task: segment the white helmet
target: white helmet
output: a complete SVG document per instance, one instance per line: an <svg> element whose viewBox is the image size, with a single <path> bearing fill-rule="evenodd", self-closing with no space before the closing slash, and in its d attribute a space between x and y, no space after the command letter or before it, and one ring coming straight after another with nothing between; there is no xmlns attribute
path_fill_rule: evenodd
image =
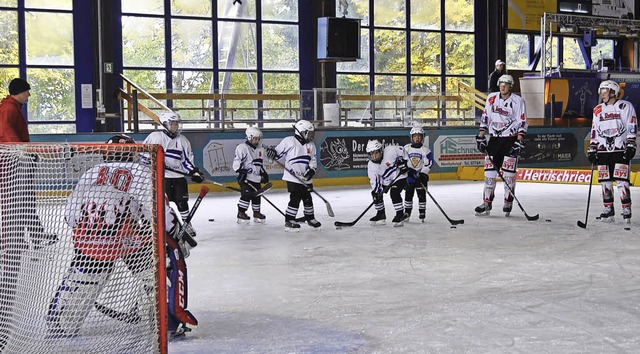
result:
<svg viewBox="0 0 640 354"><path fill-rule="evenodd" d="M249 139L249 141L255 138L257 138L262 139L263 135L263 134L260 129L259 129L256 127L249 127L245 130L245 134L248 141Z"/></svg>
<svg viewBox="0 0 640 354"><path fill-rule="evenodd" d="M314 127L312 123L306 120L298 120L294 125L295 135L296 135L303 139L304 141L309 142L313 141L314 135Z"/></svg>
<svg viewBox="0 0 640 354"><path fill-rule="evenodd" d="M424 130L422 126L415 126L411 129L410 133L410 137L411 136L415 134L419 134L424 135Z"/></svg>
<svg viewBox="0 0 640 354"><path fill-rule="evenodd" d="M377 140L370 140L367 142L366 151L368 153L369 153L383 149L382 148L382 144Z"/></svg>
<svg viewBox="0 0 640 354"><path fill-rule="evenodd" d="M500 83L505 83L510 85L513 86L514 84L514 80L512 76L507 74L503 75L498 79L498 85L502 84Z"/></svg>
<svg viewBox="0 0 640 354"><path fill-rule="evenodd" d="M180 116L176 113L172 111L164 111L160 114L159 118L162 124L165 129L165 132L169 137L174 138L181 132L182 128L181 120ZM171 130L172 123L178 123L178 128L174 131Z"/></svg>
<svg viewBox="0 0 640 354"><path fill-rule="evenodd" d="M614 81L610 80L604 80L599 86L599 92L604 88L609 89L609 92L612 93L617 96L620 91L619 84Z"/></svg>

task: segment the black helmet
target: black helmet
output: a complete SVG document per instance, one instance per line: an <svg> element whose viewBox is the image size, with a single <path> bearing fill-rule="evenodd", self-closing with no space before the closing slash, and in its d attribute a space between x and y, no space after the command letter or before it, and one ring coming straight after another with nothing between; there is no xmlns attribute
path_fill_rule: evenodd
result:
<svg viewBox="0 0 640 354"><path fill-rule="evenodd" d="M133 150L129 150L125 151L117 146L113 146L106 149L105 161L112 162L128 162L133 161L136 154ZM119 134L111 137L104 143L109 144L118 145L123 144L136 144L135 140L129 136L124 134Z"/></svg>

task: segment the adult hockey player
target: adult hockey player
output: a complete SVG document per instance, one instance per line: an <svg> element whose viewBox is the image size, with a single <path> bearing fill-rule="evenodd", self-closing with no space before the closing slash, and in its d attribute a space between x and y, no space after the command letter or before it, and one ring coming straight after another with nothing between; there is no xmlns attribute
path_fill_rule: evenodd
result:
<svg viewBox="0 0 640 354"><path fill-rule="evenodd" d="M602 221L613 221L615 213L614 204L613 182L616 182L622 207L622 217L626 222L630 222L631 216L631 198L629 185L630 161L634 158L636 151L637 117L634 107L630 102L617 98L620 92L619 84L611 80L605 80L599 86L599 94L602 102L593 109L593 117L588 154L589 161L598 167L598 180L601 184L604 209L600 216Z"/></svg>
<svg viewBox="0 0 640 354"><path fill-rule="evenodd" d="M405 219L409 218L412 212L413 206L413 198L415 192L418 196L418 201L419 219L424 222L426 215L426 190L429 179L428 174L433 163L433 155L431 151L428 147L423 145L424 141L424 131L421 125L415 126L410 130L411 143L404 146L404 158L407 162L408 171L406 180L404 209Z"/></svg>
<svg viewBox="0 0 640 354"><path fill-rule="evenodd" d="M183 221L186 219L189 213L189 207L188 203L189 197L186 177L182 174L169 170L169 168L175 170L183 172L189 175L191 180L196 183L201 183L205 180L203 175L193 162L193 154L190 142L185 136L181 134L182 128L181 118L175 112L169 111L165 111L160 114L160 120L163 126L163 131L157 131L153 132L144 140L143 144L159 144L164 148L165 154L165 179L164 188L169 200L175 203Z"/></svg>
<svg viewBox="0 0 640 354"><path fill-rule="evenodd" d="M269 182L269 177L263 166L263 160L265 152L261 142L263 134L257 127L248 127L245 131L246 141L236 147L234 160L232 166L234 171L238 174L237 179L239 185L242 191L238 204L237 223L248 223L250 218L246 213L251 203L253 214L254 222L259 223L264 223L266 219L265 215L261 213L261 197L253 195L255 191L261 188L261 183L265 183Z"/></svg>
<svg viewBox="0 0 640 354"><path fill-rule="evenodd" d="M284 169L283 180L287 182L287 189L290 194L289 202L285 214L285 231L299 231L300 225L295 221L301 200L304 208L303 214L308 225L314 228L320 227L321 223L315 219L313 200L311 195L311 191L313 187L312 180L317 168L316 147L313 141L315 132L313 124L306 120L300 120L294 124L294 136L285 137L275 148L267 148L266 151L268 157L273 160L280 160L284 161Z"/></svg>
<svg viewBox="0 0 640 354"><path fill-rule="evenodd" d="M155 273L151 243L154 236L151 226L152 214L150 201L144 198L152 184L152 172L146 164L140 163L138 154L130 152L110 152L104 162L93 167L82 175L67 200L65 211L65 221L72 230L74 255L69 268L50 303L46 319L50 336L73 336L77 334L120 258L134 276L144 285L144 293L149 294L154 290L145 284L154 284ZM184 333L184 324L197 325L197 321L186 309L186 265L180 263L185 247L175 240L179 226L177 215L166 203L167 253L170 259L169 296L169 327L172 335ZM125 135L117 135L107 140L107 144L134 144L135 140ZM175 301L177 291L185 301ZM177 279L178 268L185 274ZM147 304L154 305L155 299L148 299Z"/></svg>
<svg viewBox="0 0 640 354"><path fill-rule="evenodd" d="M481 119L479 131L476 140L478 150L486 155L484 166L485 183L483 193L483 203L475 208L476 215L490 215L498 173L498 168L502 170L502 174L505 179L503 212L509 217L511 211L514 198L510 191L515 191L516 183L516 174L518 157L524 148L524 138L528 128L525 103L523 99L512 92L514 81L511 75L502 75L498 81L500 91L489 94ZM490 138L487 144L487 134Z"/></svg>
<svg viewBox="0 0 640 354"><path fill-rule="evenodd" d="M367 168L369 180L372 187L372 195L375 208L377 212L375 216L370 219L372 225L382 225L386 223L386 216L383 197L384 194L390 191L390 195L396 214L392 220L394 226L403 226L404 214L403 202L401 193L405 186L406 174L408 170L406 160L404 160L404 148L399 146L390 145L385 148L378 140L369 140L366 147L366 151L369 156L369 160Z"/></svg>

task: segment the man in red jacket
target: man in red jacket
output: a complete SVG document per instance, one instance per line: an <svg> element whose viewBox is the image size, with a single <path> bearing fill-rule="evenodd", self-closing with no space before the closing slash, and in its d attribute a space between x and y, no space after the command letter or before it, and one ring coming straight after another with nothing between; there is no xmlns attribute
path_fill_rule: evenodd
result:
<svg viewBox="0 0 640 354"><path fill-rule="evenodd" d="M16 78L9 83L9 95L0 101L0 142L29 142L29 134L26 119L22 110L22 106L27 102L30 95L30 86L24 79Z"/></svg>

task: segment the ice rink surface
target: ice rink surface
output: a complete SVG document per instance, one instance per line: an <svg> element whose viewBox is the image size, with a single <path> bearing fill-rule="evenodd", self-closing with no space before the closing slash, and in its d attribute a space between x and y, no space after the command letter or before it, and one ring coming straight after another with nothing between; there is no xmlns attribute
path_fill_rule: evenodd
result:
<svg viewBox="0 0 640 354"><path fill-rule="evenodd" d="M594 219L602 209L600 186L594 183L587 229L576 227L576 222L585 220L588 186L517 183L517 196L528 215L540 214L538 221L528 221L516 204L507 219L502 212L503 184L499 182L491 216L475 217L473 210L481 202L482 182L430 182L430 192L450 218L466 220L454 230L429 198L426 223L419 223L416 212L404 227L391 227L393 208L386 195L387 226L371 227L368 220L376 212L372 209L353 227L336 230L333 221L353 221L372 201L367 187L317 189L329 201L337 216L330 218L321 199L314 198L316 218L324 224L316 231L303 224L300 233L284 232L284 218L264 200L262 208L267 224L236 224L238 194L210 193L200 206L194 221L199 243L188 259L189 309L201 323L185 339L169 343L169 353L607 353L640 353L640 233L632 222L630 231L625 230L616 189L616 223L604 223ZM272 190L265 195L284 212L289 194L282 190ZM634 221L640 219L640 188L632 187Z"/></svg>

